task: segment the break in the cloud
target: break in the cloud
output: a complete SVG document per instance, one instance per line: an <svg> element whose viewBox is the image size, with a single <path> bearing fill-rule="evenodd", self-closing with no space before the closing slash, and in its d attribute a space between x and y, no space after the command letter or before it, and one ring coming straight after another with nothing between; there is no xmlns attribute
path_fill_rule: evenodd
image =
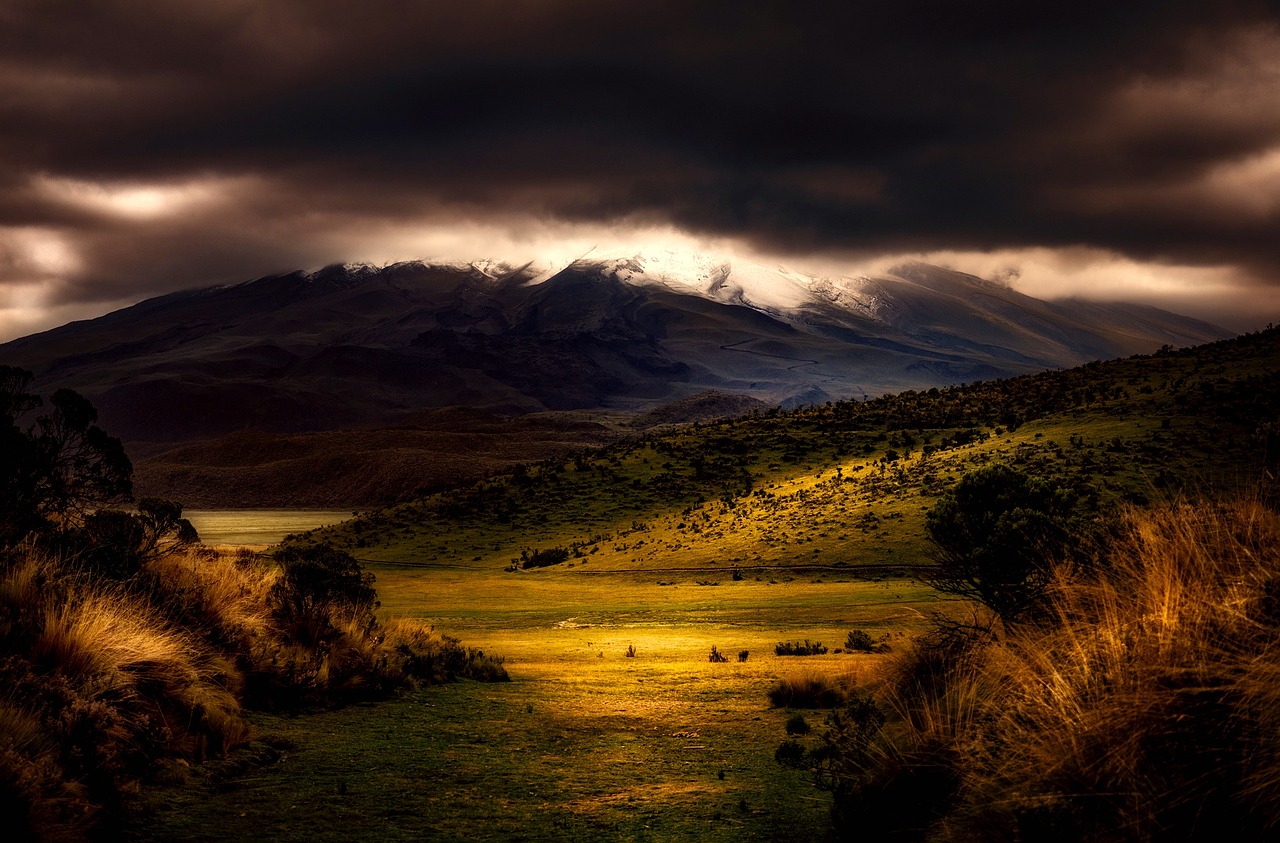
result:
<svg viewBox="0 0 1280 843"><path fill-rule="evenodd" d="M75 4L12 0L0 5L0 339L170 290L344 260L385 260L429 256L558 256L597 243L679 242L851 274L914 255L1011 282L1029 293L1137 298L1251 329L1280 313L1280 13L1268 2L1027 3L884 0L845 4L692 0L472 0L468 3L206 0L90 0Z"/></svg>

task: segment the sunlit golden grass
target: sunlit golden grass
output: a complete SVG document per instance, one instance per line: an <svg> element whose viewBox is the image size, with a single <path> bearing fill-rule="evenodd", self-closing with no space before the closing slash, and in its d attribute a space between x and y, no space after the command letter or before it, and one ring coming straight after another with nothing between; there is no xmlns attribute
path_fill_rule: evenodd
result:
<svg viewBox="0 0 1280 843"><path fill-rule="evenodd" d="M1280 578L1280 517L1255 501L1227 504L1178 505L1127 517L1128 533L1113 551L1107 572L1093 579L1061 582L1053 600L1061 622L1048 634L1020 630L991 651L991 668L1009 684L1003 696L1012 703L994 720L993 733L973 747L977 763L971 784L1015 812L1022 800L1061 799L1080 790L1093 793L1091 810L1128 833L1149 837L1168 822L1239 811L1268 828L1280 820L1280 734L1274 730L1280 699L1275 683L1280 662L1280 617L1275 601Z"/></svg>
<svg viewBox="0 0 1280 843"><path fill-rule="evenodd" d="M1258 835L1280 822L1280 514L1255 500L1233 503L1172 504L1149 511L1129 511L1106 564L1093 573L1057 576L1051 593L1052 619L1007 629L987 641L971 639L949 649L938 644L893 658L876 697L888 720L870 750L858 764L863 802L909 763L949 769L952 783L934 796L936 808L951 806L933 830L943 838L1017 839L1022 834L1094 839L1194 838L1219 833Z"/></svg>
<svg viewBox="0 0 1280 843"><path fill-rule="evenodd" d="M108 580L34 553L14 553L0 571L0 688L11 688L11 697L0 697L0 806L19 819L18 830L44 837L71 836L104 806L114 806L158 765L180 758L197 761L224 755L251 737L242 707L254 704L283 707L385 697L398 688L443 682L461 675L492 680L506 678L500 663L416 621L379 623L369 606L335 599L316 602L301 618L280 612L281 569L273 563L247 554L218 554L203 549L148 561L130 580ZM300 635L299 624L314 626L311 635Z"/></svg>
<svg viewBox="0 0 1280 843"><path fill-rule="evenodd" d="M198 673L190 657L192 643L182 634L168 628L154 611L123 594L104 591L81 591L45 608L43 626L32 647L32 656L40 665L88 680L107 679L121 691L139 682L156 681L173 685L197 680Z"/></svg>
<svg viewBox="0 0 1280 843"><path fill-rule="evenodd" d="M31 647L31 658L38 667L64 675L77 685L92 689L92 695L149 701L160 708L176 741L184 741L190 731L219 748L244 741L249 731L240 716L240 705L229 687L237 681L235 666L168 622L155 608L118 587L83 584L43 607L43 621Z"/></svg>
<svg viewBox="0 0 1280 843"><path fill-rule="evenodd" d="M205 613L203 626L215 628L225 637L251 639L267 635L272 627L268 599L271 588L281 575L278 568L262 564L250 555L230 553L210 553L200 549L163 557L150 563L148 569L163 589L169 593L179 595L184 605L197 608Z"/></svg>

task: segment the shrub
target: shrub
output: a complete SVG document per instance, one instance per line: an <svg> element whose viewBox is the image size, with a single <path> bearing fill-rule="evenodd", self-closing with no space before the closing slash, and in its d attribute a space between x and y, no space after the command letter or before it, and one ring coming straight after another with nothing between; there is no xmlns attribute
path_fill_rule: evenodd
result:
<svg viewBox="0 0 1280 843"><path fill-rule="evenodd" d="M827 648L819 642L810 642L806 639L803 643L799 642L779 642L775 647L775 654L779 656L800 656L823 655L828 652Z"/></svg>
<svg viewBox="0 0 1280 843"><path fill-rule="evenodd" d="M873 652L876 648L875 642L869 634L862 629L849 631L844 645L846 650L860 652Z"/></svg>
<svg viewBox="0 0 1280 843"><path fill-rule="evenodd" d="M789 718L785 726L787 735L807 735L812 729L802 714L796 713Z"/></svg>
<svg viewBox="0 0 1280 843"><path fill-rule="evenodd" d="M713 663L721 663L728 662L728 656L718 651L716 646L712 645L709 657L709 661Z"/></svg>
<svg viewBox="0 0 1280 843"><path fill-rule="evenodd" d="M281 569L281 577L271 586L270 601L274 616L282 624L288 639L307 648L330 642L337 634L332 620L336 613L341 613L349 623L356 623L370 631L376 622L373 613L377 606L372 575L364 571L353 557L326 544L307 547L288 547L277 551L275 558Z"/></svg>
<svg viewBox="0 0 1280 843"><path fill-rule="evenodd" d="M767 694L772 706L780 708L833 708L843 704L847 697L847 692L841 684L824 674L811 673L799 676L786 677L777 681L769 690Z"/></svg>
<svg viewBox="0 0 1280 843"><path fill-rule="evenodd" d="M522 550L520 559L521 567L525 569L550 566L562 563L568 559L571 551L562 547L553 547L543 550L535 549L531 551L527 549Z"/></svg>
<svg viewBox="0 0 1280 843"><path fill-rule="evenodd" d="M629 645L625 653L625 657L630 658L634 658L636 655L636 650L634 645Z"/></svg>
<svg viewBox="0 0 1280 843"><path fill-rule="evenodd" d="M749 650L741 650L738 654L738 662L742 663L747 661L749 657Z"/></svg>
<svg viewBox="0 0 1280 843"><path fill-rule="evenodd" d="M798 765L805 755L805 750L804 746L794 740L788 740L782 742L775 751L775 759L778 763L790 766Z"/></svg>
<svg viewBox="0 0 1280 843"><path fill-rule="evenodd" d="M508 681L509 677L505 669L502 658L486 655L482 649L463 647L458 639L436 632L434 628L417 621L397 619L387 624L383 638L377 644L374 655L385 664L385 672L389 680L396 685L398 677L408 677L414 685L438 684L460 677L481 681Z"/></svg>
<svg viewBox="0 0 1280 843"><path fill-rule="evenodd" d="M1054 563L1067 559L1082 561L1088 554L1092 529L1082 510L1080 496L1070 489L1054 487L1009 465L998 464L981 468L965 476L927 512L926 529L936 548L934 555L937 567L926 581L941 591L977 600L996 612L1004 622L1013 622L1043 602Z"/></svg>

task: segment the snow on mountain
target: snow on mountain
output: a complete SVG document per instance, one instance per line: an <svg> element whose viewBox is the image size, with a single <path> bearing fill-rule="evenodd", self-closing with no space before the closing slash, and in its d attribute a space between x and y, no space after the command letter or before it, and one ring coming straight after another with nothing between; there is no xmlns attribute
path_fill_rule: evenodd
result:
<svg viewBox="0 0 1280 843"><path fill-rule="evenodd" d="M771 266L747 260L710 254L664 249L653 249L630 254L610 255L591 252L568 265L593 270L635 287L661 286L680 294L693 295L721 303L743 305L774 316L794 319L805 309L820 305L833 306L867 318L873 315L876 302L873 282L867 278L813 276L779 264ZM534 285L545 282L567 267L544 267L527 284Z"/></svg>
<svg viewBox="0 0 1280 843"><path fill-rule="evenodd" d="M712 390L785 406L1012 375L1224 337L1220 328L1153 309L1115 304L1041 301L969 275L926 264L904 264L874 278L814 275L732 257L658 249L606 252L594 249L566 263L544 265L505 259L337 265L160 297L114 313L0 345L0 362L32 369L42 387L70 386L91 397L112 432L138 442L192 441L243 429L289 432L397 424L424 411L459 405L511 413L600 408L643 411Z"/></svg>

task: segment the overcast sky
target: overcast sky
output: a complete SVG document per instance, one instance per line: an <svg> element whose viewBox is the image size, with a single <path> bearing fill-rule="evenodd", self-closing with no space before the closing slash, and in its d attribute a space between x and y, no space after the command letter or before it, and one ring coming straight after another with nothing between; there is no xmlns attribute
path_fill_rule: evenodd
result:
<svg viewBox="0 0 1280 843"><path fill-rule="evenodd" d="M680 0L427 0L397 2L101 0L0 0L0 340L96 314L160 293L342 261L384 262L423 257L561 259L597 244L678 246L759 257L825 273L869 273L911 255L1008 282L1035 296L1079 295L1147 301L1247 330L1280 320L1280 11L1265 2L865 2L831 3Z"/></svg>

